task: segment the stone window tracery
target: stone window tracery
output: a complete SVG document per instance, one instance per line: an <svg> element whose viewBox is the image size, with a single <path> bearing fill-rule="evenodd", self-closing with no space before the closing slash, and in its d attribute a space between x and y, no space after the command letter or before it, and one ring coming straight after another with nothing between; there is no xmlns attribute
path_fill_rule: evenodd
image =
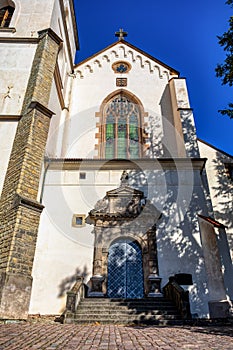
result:
<svg viewBox="0 0 233 350"><path fill-rule="evenodd" d="M105 117L105 153L104 155L106 159L117 158L139 158L141 151L141 138L140 123L141 125L140 116L140 107L136 104L127 96L123 94L118 94L112 99L106 105L104 113Z"/></svg>
<svg viewBox="0 0 233 350"><path fill-rule="evenodd" d="M110 94L105 98L100 106L100 110L94 114L98 120L96 123L97 132L95 135L96 140L95 149L97 150L96 159L112 159L116 158L127 159L137 159L145 156L148 147L147 140L148 136L146 132L148 113L144 109L142 104L138 97L125 89L118 89Z"/></svg>

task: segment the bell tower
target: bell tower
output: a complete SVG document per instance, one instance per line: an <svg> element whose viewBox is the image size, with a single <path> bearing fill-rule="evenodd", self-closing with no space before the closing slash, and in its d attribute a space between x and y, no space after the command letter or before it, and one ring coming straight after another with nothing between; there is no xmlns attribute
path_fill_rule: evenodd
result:
<svg viewBox="0 0 233 350"><path fill-rule="evenodd" d="M68 86L67 79L72 72L75 53L78 46L78 42L73 2L65 0L43 0L39 1L0 0L0 37L1 47L0 52L1 64L0 107L0 137L3 149L3 166L0 172L0 190L1 194L0 209L0 319L27 319L31 293L32 279L31 275L37 237L40 215L44 207L40 202L40 181L44 156L49 133L54 123L58 123L64 110L66 99L64 85ZM52 110L54 98L59 98L60 104L56 110Z"/></svg>

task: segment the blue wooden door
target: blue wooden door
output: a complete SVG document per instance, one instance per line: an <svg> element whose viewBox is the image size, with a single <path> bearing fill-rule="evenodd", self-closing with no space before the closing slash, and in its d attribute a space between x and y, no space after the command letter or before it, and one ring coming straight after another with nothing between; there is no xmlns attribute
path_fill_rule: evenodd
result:
<svg viewBox="0 0 233 350"><path fill-rule="evenodd" d="M108 297L113 298L143 298L144 294L143 281L142 254L141 249L137 243L128 239L120 239L111 245L109 250L108 263Z"/></svg>

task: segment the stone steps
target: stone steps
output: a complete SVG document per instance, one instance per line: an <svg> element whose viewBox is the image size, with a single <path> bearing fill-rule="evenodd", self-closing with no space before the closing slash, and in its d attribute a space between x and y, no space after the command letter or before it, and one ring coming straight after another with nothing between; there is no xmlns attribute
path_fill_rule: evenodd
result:
<svg viewBox="0 0 233 350"><path fill-rule="evenodd" d="M148 314L155 315L168 315L168 314L172 315L176 315L177 313L177 309L175 308L164 310L158 309L160 310L153 310L149 309L149 308L145 310L144 308L136 309L128 309L130 310L124 309L94 309L92 310L84 308L81 308L77 310L80 315L84 315L88 313L95 314L110 314L114 315L119 314L143 314L150 315Z"/></svg>
<svg viewBox="0 0 233 350"><path fill-rule="evenodd" d="M117 317L118 318L138 318L138 317L142 318L147 318L160 319L165 316L169 319L180 318L180 317L177 313L172 315L173 314L156 314L150 313L148 314L143 312L139 314L130 314L124 313L126 314L118 313L114 314L110 313L100 313L102 314L96 313L87 314L86 313L85 318L91 319L89 318L95 319L100 318L107 319L105 318L113 319ZM84 318L84 314L76 314L75 317L75 319L80 319Z"/></svg>
<svg viewBox="0 0 233 350"><path fill-rule="evenodd" d="M86 324L92 324L96 323L105 324L151 324L170 325L174 324L179 325L183 322L179 313L173 303L164 298L138 299L118 299L96 298L86 298L81 301L73 318L65 320L67 323Z"/></svg>

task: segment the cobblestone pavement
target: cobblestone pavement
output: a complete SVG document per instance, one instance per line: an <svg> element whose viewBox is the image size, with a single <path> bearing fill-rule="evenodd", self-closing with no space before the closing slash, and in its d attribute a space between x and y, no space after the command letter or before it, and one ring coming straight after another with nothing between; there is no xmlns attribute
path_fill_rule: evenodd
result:
<svg viewBox="0 0 233 350"><path fill-rule="evenodd" d="M50 324L2 324L0 327L0 350L31 350L35 349L46 350L79 350L97 349L100 350L114 349L125 350L137 350L141 349L150 350L154 349L167 350L187 349L216 350L222 349L227 350L233 350L233 327L174 327L150 326L146 327L134 326L106 325L72 325Z"/></svg>

